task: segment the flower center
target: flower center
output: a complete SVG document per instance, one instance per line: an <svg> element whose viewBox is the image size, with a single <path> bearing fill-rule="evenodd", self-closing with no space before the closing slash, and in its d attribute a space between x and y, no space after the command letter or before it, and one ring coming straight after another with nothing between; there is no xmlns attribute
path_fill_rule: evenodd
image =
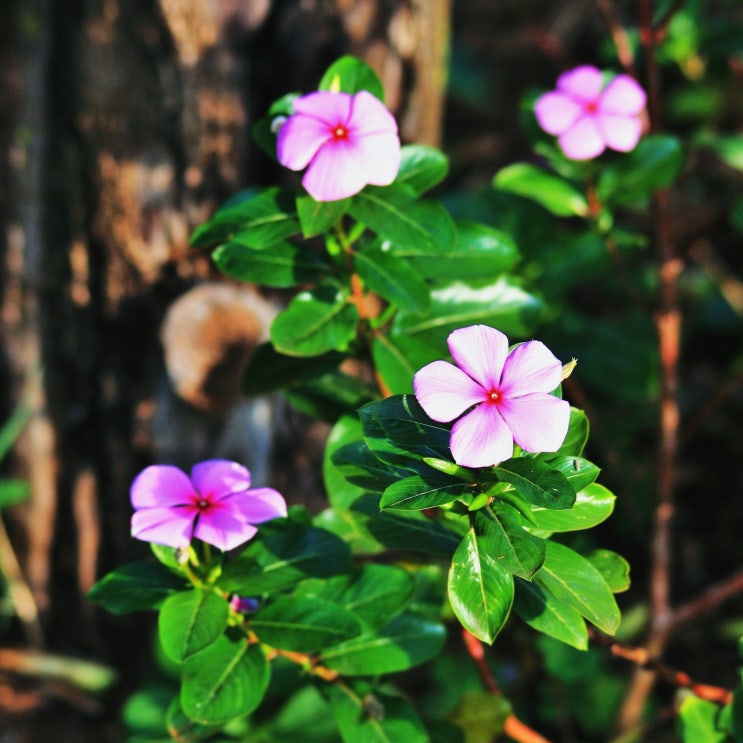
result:
<svg viewBox="0 0 743 743"><path fill-rule="evenodd" d="M501 401L502 395L500 391L495 388L488 393L489 402L496 404Z"/></svg>
<svg viewBox="0 0 743 743"><path fill-rule="evenodd" d="M585 111L590 114L596 114L598 110L598 105L596 101L590 101L585 104Z"/></svg>
<svg viewBox="0 0 743 743"><path fill-rule="evenodd" d="M348 129L343 125L338 124L333 130L333 136L335 140L340 140L347 139L348 135Z"/></svg>
<svg viewBox="0 0 743 743"><path fill-rule="evenodd" d="M197 502L197 507L199 510L203 510L209 507L210 503L208 499L200 498Z"/></svg>

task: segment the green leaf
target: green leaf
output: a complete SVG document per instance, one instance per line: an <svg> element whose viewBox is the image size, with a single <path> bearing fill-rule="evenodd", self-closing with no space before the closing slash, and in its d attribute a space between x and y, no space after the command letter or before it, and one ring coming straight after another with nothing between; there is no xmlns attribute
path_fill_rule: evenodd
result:
<svg viewBox="0 0 743 743"><path fill-rule="evenodd" d="M393 334L398 335L418 336L433 345L443 346L450 332L461 327L476 324L484 324L499 328L503 332L510 335L523 336L530 334L534 325L543 313L543 303L533 295L526 292L509 277L503 276L496 281L483 286L471 286L464 283L453 283L434 289L431 293L431 307L424 317L402 311L393 320Z"/></svg>
<svg viewBox="0 0 743 743"><path fill-rule="evenodd" d="M144 561L138 561L126 564L109 573L91 588L87 596L88 600L102 606L114 614L123 614L134 611L159 608L168 597L187 588L186 582L159 563Z"/></svg>
<svg viewBox="0 0 743 743"><path fill-rule="evenodd" d="M333 464L346 480L357 487L356 497L364 492L368 492L381 494L390 485L407 476L408 472L385 464L376 457L368 447L363 440L352 442L335 451L333 458ZM348 508L349 503L344 506Z"/></svg>
<svg viewBox="0 0 743 743"><path fill-rule="evenodd" d="M293 114L293 102L300 95L294 91L286 94L272 103L266 116L258 120L250 130L253 138L259 146L273 161L277 162L276 145L276 138L278 129L277 125L281 117L287 117Z"/></svg>
<svg viewBox="0 0 743 743"><path fill-rule="evenodd" d="M727 743L729 739L726 731L720 727L720 718L721 710L719 706L710 702L689 694L682 703L679 710L678 725L680 734L684 743Z"/></svg>
<svg viewBox="0 0 743 743"><path fill-rule="evenodd" d="M296 203L297 211L302 231L303 237L307 239L320 235L330 230L346 213L350 199L343 199L326 202L318 202L309 195L297 196Z"/></svg>
<svg viewBox="0 0 743 743"><path fill-rule="evenodd" d="M275 187L261 190L250 189L240 192L222 206L208 221L197 227L190 239L191 246L196 248L205 247L230 240L252 249L264 249L282 241L299 232L300 226L296 216L293 197L289 191Z"/></svg>
<svg viewBox="0 0 743 743"><path fill-rule="evenodd" d="M597 568L603 577L612 592L617 593L628 590L630 586L630 566L626 559L615 552L605 549L596 549L586 554L585 556L593 566Z"/></svg>
<svg viewBox="0 0 743 743"><path fill-rule="evenodd" d="M400 672L420 664L436 656L442 648L445 638L445 630L443 625L413 613L402 613L376 631L368 633L324 651L320 656L320 663L347 676L373 675Z"/></svg>
<svg viewBox="0 0 743 743"><path fill-rule="evenodd" d="M380 502L381 509L390 508L405 510L420 510L449 504L472 489L469 484L436 471L431 471L426 473L418 474L394 482L385 489Z"/></svg>
<svg viewBox="0 0 743 743"><path fill-rule="evenodd" d="M424 256L411 256L409 260L411 265L425 278L441 281L491 279L513 267L518 260L519 253L511 237L506 233L484 224L470 221L456 221L457 239L453 250L446 255L437 256L436 261Z"/></svg>
<svg viewBox="0 0 743 743"><path fill-rule="evenodd" d="M352 216L382 238L390 242L390 251L395 255L434 255L445 254L452 250L455 240L455 230L452 220L442 205L438 202L417 200L408 188L393 185L384 188L368 187L353 198L349 211Z"/></svg>
<svg viewBox="0 0 743 743"><path fill-rule="evenodd" d="M281 242L271 246L270 250L256 251L235 242L228 242L215 249L212 253L213 260L222 273L245 282L280 288L287 288L306 283L316 283L327 274L329 265L308 249L289 242Z"/></svg>
<svg viewBox="0 0 743 743"><path fill-rule="evenodd" d="M168 597L162 605L158 619L158 629L161 644L166 654L173 660L179 663L184 661L187 657L213 643L220 637L226 628L229 615L229 605L225 599L212 591L196 589L182 592Z"/></svg>
<svg viewBox="0 0 743 743"><path fill-rule="evenodd" d="M580 457L560 455L556 456L548 455L540 457L548 466L564 475L577 493L594 482L600 472L600 468L591 462Z"/></svg>
<svg viewBox="0 0 743 743"><path fill-rule="evenodd" d="M276 350L287 355L300 356L316 356L333 350L344 351L356 336L356 328L359 318L358 310L355 305L349 302L347 296L340 288L328 283L300 293L294 297L286 310L277 316L271 327L271 339Z"/></svg>
<svg viewBox="0 0 743 743"><path fill-rule="evenodd" d="M463 692L456 708L450 713L450 717L464 732L467 743L489 743L500 739L507 718L513 711L510 702L503 697L495 697L489 692L479 689L468 689Z"/></svg>
<svg viewBox="0 0 743 743"><path fill-rule="evenodd" d="M568 509L572 507L576 498L575 490L567 478L561 473L540 460L525 458L509 459L495 468L494 473L498 480L512 485L518 495L532 505L550 509Z"/></svg>
<svg viewBox="0 0 743 743"><path fill-rule="evenodd" d="M181 707L180 697L175 697L168 708L165 721L168 733L172 739L181 743L192 743L198 741L205 740L211 737L220 729L221 725L203 725L192 720L186 716Z"/></svg>
<svg viewBox="0 0 743 743"><path fill-rule="evenodd" d="M25 480L14 478L0 479L0 510L5 509L26 501L30 497L31 493L30 483Z"/></svg>
<svg viewBox="0 0 743 743"><path fill-rule="evenodd" d="M346 510L352 502L365 493L364 484L356 484L353 480L354 475L366 476L370 467L385 471L382 465L371 453L363 442L362 437L361 424L357 416L346 415L341 417L333 427L326 441L323 459L323 476L325 488L332 506L339 511ZM346 455L339 454L347 447L351 449ZM338 464L335 462L336 454L339 458Z"/></svg>
<svg viewBox="0 0 743 743"><path fill-rule="evenodd" d="M557 453L569 456L580 456L585 448L589 435L589 423L587 417L583 411L576 408L571 407L568 433Z"/></svg>
<svg viewBox="0 0 743 743"><path fill-rule="evenodd" d="M262 526L259 533L237 557L227 562L218 581L220 589L245 595L255 595L270 591L275 591L292 585L307 577L324 577L345 571L349 558L349 547L336 536L325 530L285 520L275 520Z"/></svg>
<svg viewBox="0 0 743 743"><path fill-rule="evenodd" d="M676 178L684 162L684 154L682 144L678 138L667 134L654 134L644 137L633 151L608 163L600 172L597 184L597 195L600 201L613 205L642 203L657 189L670 185Z"/></svg>
<svg viewBox="0 0 743 743"><path fill-rule="evenodd" d="M613 636L619 624L620 613L612 592L600 572L584 557L562 544L548 541L545 562L534 578L536 582L559 600L571 606L605 633Z"/></svg>
<svg viewBox="0 0 743 743"><path fill-rule="evenodd" d="M533 525L539 530L553 532L564 532L581 530L591 528L601 523L609 517L613 511L616 496L606 488L598 483L592 483L577 494L573 507L567 510L560 510L537 508L531 508Z"/></svg>
<svg viewBox="0 0 743 743"><path fill-rule="evenodd" d="M397 742L412 743L429 743L429 737L419 717L411 705L403 698L378 689L365 682L353 684L332 684L327 691L337 726L344 743L393 743Z"/></svg>
<svg viewBox="0 0 743 743"><path fill-rule="evenodd" d="M475 514L475 530L482 548L497 559L502 567L514 574L528 580L538 571L544 562L546 549L544 540L534 536L524 530L519 512L509 504L495 503L492 508L486 509Z"/></svg>
<svg viewBox="0 0 743 743"><path fill-rule="evenodd" d="M391 254L386 243L379 248L373 247L354 253L354 265L357 272L368 288L393 305L411 312L422 313L428 308L430 300L428 287L417 271L413 269L405 259Z"/></svg>
<svg viewBox="0 0 743 743"><path fill-rule="evenodd" d="M304 359L298 364L296 357L283 354L277 351L269 341L257 346L244 373L243 388L245 394L257 396L266 394L323 376L335 370L344 358L342 354L334 351Z"/></svg>
<svg viewBox="0 0 743 743"><path fill-rule="evenodd" d="M187 658L183 666L181 700L183 712L192 720L202 723L225 723L234 718L246 716L256 709L264 697L270 676L270 667L259 645L249 645L245 637L230 638L224 634L214 643Z"/></svg>
<svg viewBox="0 0 743 743"><path fill-rule="evenodd" d="M580 613L573 607L557 599L549 592L535 583L515 578L515 591L514 610L522 620L534 629L580 650L586 650L588 643L588 637L586 625Z"/></svg>
<svg viewBox="0 0 743 743"><path fill-rule="evenodd" d="M417 338L392 336L379 334L374 337L372 344L372 354L375 367L387 387L392 394L413 393L413 388L412 380L415 373L426 364L441 357L439 349Z"/></svg>
<svg viewBox="0 0 743 743"><path fill-rule="evenodd" d="M461 541L453 557L448 577L448 594L450 603L455 614L464 628L483 641L491 645L509 617L514 596L514 586L513 577L499 561L498 556L489 551L489 539L480 537L472 527Z"/></svg>
<svg viewBox="0 0 743 743"><path fill-rule="evenodd" d="M445 154L435 148L419 144L408 144L401 147L401 162L395 184L403 184L409 187L419 196L436 185L446 177L449 168L448 159Z"/></svg>
<svg viewBox="0 0 743 743"><path fill-rule="evenodd" d="M353 614L345 610L336 604L316 598L293 597L279 597L258 612L250 622L250 627L264 643L276 648L307 653L312 653L347 640L361 634L361 626Z"/></svg>
<svg viewBox="0 0 743 743"><path fill-rule="evenodd" d="M370 66L354 56L347 55L341 57L329 67L322 77L318 86L318 90L323 90L353 94L363 90L370 92L381 101L384 102L384 90L380 79Z"/></svg>
<svg viewBox="0 0 743 743"><path fill-rule="evenodd" d="M495 188L524 197L539 204L553 214L560 217L578 216L585 217L590 213L585 195L572 184L559 176L527 163L517 163L500 170L494 177L493 184Z"/></svg>
<svg viewBox="0 0 743 743"><path fill-rule="evenodd" d="M337 370L307 380L284 391L284 397L295 408L309 417L333 423L341 416L350 414L377 396L377 392L369 383L357 376L352 376Z"/></svg>
<svg viewBox="0 0 743 743"><path fill-rule="evenodd" d="M11 449L22 432L32 415L32 410L22 403L17 405L7 420L5 421L0 429L0 461L4 460Z"/></svg>

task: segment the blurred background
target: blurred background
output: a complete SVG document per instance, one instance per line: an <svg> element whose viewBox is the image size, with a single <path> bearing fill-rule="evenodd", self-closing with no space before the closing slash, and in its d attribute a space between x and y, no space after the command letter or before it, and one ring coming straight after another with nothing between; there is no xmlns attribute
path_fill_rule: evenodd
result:
<svg viewBox="0 0 743 743"><path fill-rule="evenodd" d="M0 0L0 418L0 475L0 741L124 741L121 705L149 677L152 623L146 614L111 617L85 601L95 579L124 561L147 555L147 546L129 538L129 482L143 467L158 461L184 466L219 455L247 463L259 484L271 481L292 502L322 508L321 456L327 424L306 419L280 399L248 400L240 396L241 372L255 344L264 339L282 294L266 295L218 276L206 253L189 249L190 232L237 189L291 179L250 140L250 129L280 94L313 90L326 67L344 52L362 56L380 75L404 140L442 147L451 160L451 176L438 192L453 211L514 231L523 256L521 273L549 302L540 335L561 358L580 358L566 395L589 414L593 428L590 457L605 468L601 479L618 494L617 512L600 534L602 545L622 552L633 566L634 589L622 598L627 638L637 637L647 614L647 570L656 474L658 354L652 315L656 253L644 215L627 212L627 242L617 247L633 292L627 292L604 245L576 238L569 220L546 223L533 203L491 190L492 175L502 166L534 156L535 124L528 104L564 70L582 63L645 75L638 61L637 3L614 0L205 0ZM743 367L743 250L743 6L736 0L671 0L654 4L664 127L687 142L687 167L673 198L674 232L683 271L682 428L674 594L682 601L737 570L741 564ZM620 703L628 669L591 653L573 659L571 651L546 642L528 649L515 636L516 650L495 646L499 667L514 696L534 694L546 710L543 721L560 741L599 740ZM743 631L743 602L733 590L729 601L677 633L668 650L668 661L714 683L733 685L737 680L735 641ZM580 688L582 673L591 671L594 689ZM596 683L595 664L608 665Z"/></svg>

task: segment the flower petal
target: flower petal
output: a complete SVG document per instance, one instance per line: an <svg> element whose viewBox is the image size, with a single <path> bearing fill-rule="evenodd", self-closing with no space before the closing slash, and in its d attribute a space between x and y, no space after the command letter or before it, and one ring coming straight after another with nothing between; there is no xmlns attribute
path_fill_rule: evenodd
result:
<svg viewBox="0 0 743 743"><path fill-rule="evenodd" d="M352 97L350 105L350 114L348 120L348 126L355 136L365 136L378 133L397 134L398 128L395 118L380 100L367 91L361 91Z"/></svg>
<svg viewBox="0 0 743 743"><path fill-rule="evenodd" d="M646 94L642 87L631 77L627 75L618 75L608 84L602 93L598 102L598 108L600 112L629 116L639 114L646 106Z"/></svg>
<svg viewBox="0 0 743 743"><path fill-rule="evenodd" d="M191 479L200 497L213 500L217 500L235 493L244 492L250 488L251 478L249 470L243 466L233 461L218 459L204 461L195 465L191 472Z"/></svg>
<svg viewBox="0 0 743 743"><path fill-rule="evenodd" d="M588 102L596 99L599 95L602 89L603 79L601 71L594 66L584 65L562 73L558 78L556 87L558 91L565 93L578 100L584 102Z"/></svg>
<svg viewBox="0 0 743 743"><path fill-rule="evenodd" d="M327 91L317 91L298 98L293 101L293 107L294 113L315 119L325 124L332 130L339 125L348 125L351 112L352 98L350 94L340 92L334 93Z"/></svg>
<svg viewBox="0 0 743 743"><path fill-rule="evenodd" d="M463 371L457 367L445 361L435 361L421 368L414 376L413 383L416 398L429 417L440 422L448 422L459 416L470 407L487 399L486 391Z"/></svg>
<svg viewBox="0 0 743 743"><path fill-rule="evenodd" d="M232 549L252 538L257 532L257 528L235 517L229 510L219 503L201 512L197 521L194 533L195 537L225 551Z"/></svg>
<svg viewBox="0 0 743 743"><path fill-rule="evenodd" d="M269 520L287 515L287 509L285 500L277 491L271 488L258 488L241 493L237 493L221 500L220 503L236 518L251 524L258 524Z"/></svg>
<svg viewBox="0 0 743 743"><path fill-rule="evenodd" d="M549 393L556 389L561 382L562 372L562 364L541 341L529 341L516 346L505 361L501 382L501 390L507 398L512 398L535 392Z"/></svg>
<svg viewBox="0 0 743 743"><path fill-rule="evenodd" d="M604 151L605 145L593 116L584 115L570 128L559 137L559 143L563 151L568 158L576 160L584 160L596 157Z"/></svg>
<svg viewBox="0 0 743 743"><path fill-rule="evenodd" d="M568 429L570 416L570 406L568 402L545 393L534 393L523 397L506 399L499 407L502 415L513 435L515 442L525 450L531 452L556 452L564 441Z"/></svg>
<svg viewBox="0 0 743 743"><path fill-rule="evenodd" d="M154 507L167 507L191 503L197 495L188 476L177 467L169 465L154 465L146 468L136 477L131 486L130 493L131 502L135 509Z"/></svg>
<svg viewBox="0 0 743 743"><path fill-rule="evenodd" d="M634 149L640 138L642 131L642 124L638 117L604 114L598 114L596 121L605 142L608 147L621 152L628 152Z"/></svg>
<svg viewBox="0 0 743 743"><path fill-rule="evenodd" d="M451 355L458 366L481 385L487 392L500 385L502 369L508 353L508 339L503 333L491 327L483 325L476 325L454 330L447 338L447 342Z"/></svg>
<svg viewBox="0 0 743 743"><path fill-rule="evenodd" d="M454 460L462 466L477 467L491 466L510 458L513 454L513 436L495 405L482 404L459 420L452 428L450 442L450 446Z"/></svg>
<svg viewBox="0 0 743 743"><path fill-rule="evenodd" d="M358 134L354 133L345 144L354 159L362 166L365 173L365 183L382 186L391 184L397 176L399 170L401 154L399 137L395 133Z"/></svg>
<svg viewBox="0 0 743 743"><path fill-rule="evenodd" d="M323 145L319 150L310 164L302 180L302 184L311 196L317 201L335 201L351 196L359 192L367 183L367 176L363 163L359 161L352 146L342 140L332 140Z"/></svg>
<svg viewBox="0 0 743 743"><path fill-rule="evenodd" d="M277 138L277 157L281 165L295 171L301 170L305 168L323 145L332 138L332 131L326 123L311 117L295 114L284 122L279 130Z"/></svg>
<svg viewBox="0 0 743 743"><path fill-rule="evenodd" d="M562 133L574 123L582 111L582 106L571 97L559 92L550 92L541 96L535 103L534 112L540 127L549 134L558 135Z"/></svg>
<svg viewBox="0 0 743 743"><path fill-rule="evenodd" d="M152 508L143 508L134 513L131 520L131 536L146 541L166 545L176 548L187 547L190 543L195 516L198 512L195 507L185 507L167 508L156 507Z"/></svg>

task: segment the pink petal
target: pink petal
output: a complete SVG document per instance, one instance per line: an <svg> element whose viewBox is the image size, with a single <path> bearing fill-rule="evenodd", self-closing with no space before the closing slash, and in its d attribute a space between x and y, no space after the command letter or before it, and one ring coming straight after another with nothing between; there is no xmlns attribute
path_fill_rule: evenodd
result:
<svg viewBox="0 0 743 743"><path fill-rule="evenodd" d="M351 114L352 96L346 93L334 93L327 91L317 91L293 100L294 113L315 119L326 124L332 130L339 125L347 125Z"/></svg>
<svg viewBox="0 0 743 743"><path fill-rule="evenodd" d="M450 446L454 460L462 466L477 467L491 466L508 459L513 455L513 436L494 404L482 404L459 420L452 428L450 442Z"/></svg>
<svg viewBox="0 0 743 743"><path fill-rule="evenodd" d="M217 506L209 508L201 513L197 522L194 532L195 537L220 549L227 551L251 539L258 532L255 527L237 518L226 509Z"/></svg>
<svg viewBox="0 0 743 743"><path fill-rule="evenodd" d="M632 78L627 75L618 75L605 88L598 102L598 108L600 112L629 116L639 114L646 106L646 94L642 87Z"/></svg>
<svg viewBox="0 0 743 743"><path fill-rule="evenodd" d="M130 493L131 502L135 509L154 507L166 507L191 503L196 496L195 490L188 476L177 467L168 465L154 465L146 468L136 477L131 486Z"/></svg>
<svg viewBox="0 0 743 743"><path fill-rule="evenodd" d="M583 102L589 102L595 100L599 95L602 89L603 79L601 71L592 66L584 65L563 73L558 77L557 84L557 90Z"/></svg>
<svg viewBox="0 0 743 743"><path fill-rule="evenodd" d="M235 493L246 491L250 487L251 481L250 473L243 465L227 460L216 459L205 461L195 465L191 472L191 479L199 495L203 498L219 499Z"/></svg>
<svg viewBox="0 0 743 743"><path fill-rule="evenodd" d="M459 416L470 407L487 399L487 393L480 385L459 368L445 361L434 361L420 369L414 376L413 385L417 400L429 417L440 422L448 422Z"/></svg>
<svg viewBox="0 0 743 743"><path fill-rule="evenodd" d="M583 160L596 157L604 151L605 147L604 141L593 117L585 115L581 118L569 129L560 136L558 141L563 151L568 158L576 160Z"/></svg>
<svg viewBox="0 0 743 743"><path fill-rule="evenodd" d="M323 145L332 138L332 130L326 123L311 117L295 114L284 122L279 130L277 138L277 158L283 166L296 171L305 168Z"/></svg>
<svg viewBox="0 0 743 743"><path fill-rule="evenodd" d="M569 402L544 393L535 393L522 397L505 399L498 407L517 444L528 452L554 452L562 445L568 429L570 414Z"/></svg>
<svg viewBox="0 0 743 743"><path fill-rule="evenodd" d="M640 138L642 131L642 125L639 118L626 116L603 114L597 116L597 124L602 133L603 139L608 147L621 152L628 152L634 149Z"/></svg>
<svg viewBox="0 0 743 743"><path fill-rule="evenodd" d="M232 495L220 501L220 505L236 518L251 524L258 524L269 520L287 515L287 507L284 499L276 490L269 488L258 488L249 491Z"/></svg>
<svg viewBox="0 0 743 743"><path fill-rule="evenodd" d="M371 134L384 133L397 135L398 128L397 123L394 117L381 101L367 91L360 91L352 98L348 122L349 128L355 135L367 136Z"/></svg>
<svg viewBox="0 0 743 743"><path fill-rule="evenodd" d="M501 390L507 398L517 397L534 392L548 393L556 389L561 382L562 372L562 364L541 341L529 341L516 346L505 361L501 382Z"/></svg>
<svg viewBox="0 0 743 743"><path fill-rule="evenodd" d="M559 92L550 92L541 96L535 103L534 112L540 127L549 134L558 135L562 133L574 123L582 111L582 106L572 98Z"/></svg>
<svg viewBox="0 0 743 743"><path fill-rule="evenodd" d="M195 517L198 512L195 507L157 508L144 508L135 512L132 517L131 524L131 536L142 540L170 546L176 548L189 546Z"/></svg>
<svg viewBox="0 0 743 743"><path fill-rule="evenodd" d="M364 166L356 157L352 147L342 140L335 140L328 142L320 148L303 177L302 184L311 196L317 201L335 201L351 196L359 192L367 183L367 176Z"/></svg>
<svg viewBox="0 0 743 743"><path fill-rule="evenodd" d="M452 356L457 365L484 388L486 392L499 386L504 363L508 353L508 341L506 336L496 329L483 325L476 325L454 330L447 338L447 343Z"/></svg>
<svg viewBox="0 0 743 743"><path fill-rule="evenodd" d="M382 186L388 185L394 181L399 171L401 153L399 139L396 133L355 134L345 143L353 157L364 169L366 183Z"/></svg>

